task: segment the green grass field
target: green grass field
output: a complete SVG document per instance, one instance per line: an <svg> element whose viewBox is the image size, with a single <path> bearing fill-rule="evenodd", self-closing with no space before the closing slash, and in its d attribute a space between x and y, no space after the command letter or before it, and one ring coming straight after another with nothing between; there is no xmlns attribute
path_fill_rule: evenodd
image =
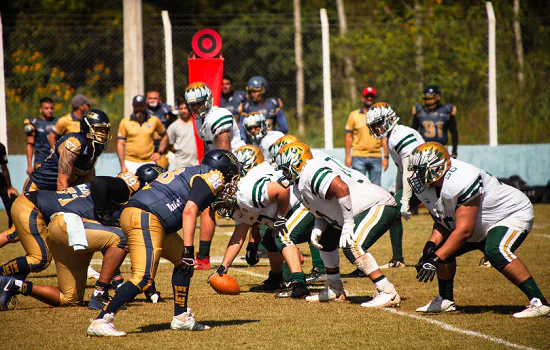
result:
<svg viewBox="0 0 550 350"><path fill-rule="evenodd" d="M426 303L438 293L436 282L421 284L416 281L414 265L430 232L431 220L426 211L422 211L405 224L404 249L407 268L382 270L396 286L403 300L400 308L388 310L366 310L358 304L369 299L376 289L368 279L344 279L345 288L351 296L347 303L310 304L303 300L275 299L273 294L248 293L248 288L265 280L268 272L268 262L264 258L256 267L248 267L240 261L228 271L239 283L244 292L237 296L218 296L205 281L212 271L196 271L191 284L189 304L199 321L213 327L205 332L173 331L169 329L173 307L170 281L172 269L171 264L161 263L156 279L157 287L166 302L158 304L147 303L141 294L124 310L116 316L115 326L129 333L125 338L87 338L85 332L89 322L98 313L83 307L51 308L29 297L19 296L16 310L0 313L0 340L2 349L35 349L39 348L72 349L132 348L241 349L321 349L400 349L449 349L550 348L550 317L519 320L512 318L512 313L522 310L528 302L525 296L493 268L478 267L481 252L472 252L458 259L459 266L455 283L455 298L459 311L453 314L428 316L415 313L416 308ZM535 210L535 225L527 239L516 253L527 265L543 292L550 298L550 270L548 266L550 239L550 205L536 205ZM223 255L232 227L219 227L216 232L211 253L214 259ZM391 258L390 236L384 236L370 250L381 266ZM29 279L38 284L56 284L54 264L40 274L31 274ZM25 253L18 242L0 249L0 262ZM304 270L308 272L311 267L308 246L302 245L301 250L306 256ZM352 272L355 268L341 255L342 273ZM121 267L126 279L131 272L128 262ZM94 282L89 279L85 299L89 299ZM0 212L0 228L6 227L6 216Z"/></svg>

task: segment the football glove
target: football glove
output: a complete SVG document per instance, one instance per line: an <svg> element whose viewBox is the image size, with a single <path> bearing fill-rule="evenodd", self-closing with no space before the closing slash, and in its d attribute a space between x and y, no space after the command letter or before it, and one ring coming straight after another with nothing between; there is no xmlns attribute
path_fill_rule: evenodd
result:
<svg viewBox="0 0 550 350"><path fill-rule="evenodd" d="M260 260L257 253L258 245L255 243L248 243L246 250L245 261L251 266L253 266L257 264Z"/></svg>
<svg viewBox="0 0 550 350"><path fill-rule="evenodd" d="M344 224L341 233L340 240L339 244L340 248L349 247L353 245L354 241L354 236L353 238L355 225L353 222L344 222Z"/></svg>
<svg viewBox="0 0 550 350"><path fill-rule="evenodd" d="M228 272L228 267L224 266L225 265L221 265L216 269L217 270L208 277L207 282L210 283L210 279L213 275L217 274L221 277L222 276Z"/></svg>
<svg viewBox="0 0 550 350"><path fill-rule="evenodd" d="M98 222L105 226L113 226L120 227L120 223L119 218L115 217L113 217L110 212L105 212L95 211L95 216Z"/></svg>
<svg viewBox="0 0 550 350"><path fill-rule="evenodd" d="M438 268L441 262L440 258L434 253L424 262L417 264L417 269L418 273L416 278L421 282L425 283L433 280L436 274Z"/></svg>
<svg viewBox="0 0 550 350"><path fill-rule="evenodd" d="M189 247L185 246L184 249L181 260L180 264L177 266L183 271L189 272L193 273L194 271L195 260L194 257L194 247L192 246Z"/></svg>
<svg viewBox="0 0 550 350"><path fill-rule="evenodd" d="M432 241L427 241L423 249L423 251L418 262L415 266L418 272L423 263L428 260L431 255L435 253L436 249L436 244Z"/></svg>
<svg viewBox="0 0 550 350"><path fill-rule="evenodd" d="M273 225L274 226L273 233L272 233L274 238L280 235L284 235L287 232L286 223L287 220L285 216L278 214L277 215Z"/></svg>
<svg viewBox="0 0 550 350"><path fill-rule="evenodd" d="M402 203L400 210L400 213L403 218L408 221L411 217L412 213L410 211L409 204L407 200L407 203Z"/></svg>
<svg viewBox="0 0 550 350"><path fill-rule="evenodd" d="M319 244L320 240L321 240L322 234L323 231L317 228L314 228L311 233L310 239L311 241L311 245L318 249L323 249L323 246Z"/></svg>

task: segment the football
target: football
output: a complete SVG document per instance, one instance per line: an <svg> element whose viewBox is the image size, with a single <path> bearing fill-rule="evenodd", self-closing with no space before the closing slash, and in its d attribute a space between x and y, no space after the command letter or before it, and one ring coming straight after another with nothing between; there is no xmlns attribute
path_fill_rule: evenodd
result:
<svg viewBox="0 0 550 350"><path fill-rule="evenodd" d="M240 294L240 287L235 279L227 274L221 276L215 272L210 278L210 284L213 289L219 294L236 295Z"/></svg>

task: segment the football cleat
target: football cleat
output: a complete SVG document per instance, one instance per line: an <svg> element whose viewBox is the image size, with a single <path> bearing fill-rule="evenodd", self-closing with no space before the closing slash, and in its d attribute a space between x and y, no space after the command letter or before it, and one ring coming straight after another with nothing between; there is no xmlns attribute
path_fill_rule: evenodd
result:
<svg viewBox="0 0 550 350"><path fill-rule="evenodd" d="M380 290L374 295L372 300L365 302L361 304L362 307L371 308L397 307L401 306L400 305L401 299L399 295L395 289L392 284L391 288L387 288L390 290Z"/></svg>
<svg viewBox="0 0 550 350"><path fill-rule="evenodd" d="M16 302L15 294L19 294L18 288L15 284L16 278L9 276L0 276L0 311L7 311L11 309L15 308Z"/></svg>
<svg viewBox="0 0 550 350"><path fill-rule="evenodd" d="M402 258L401 260L395 259L393 259L388 262L388 263L383 265L379 267L380 269L391 268L402 268L406 267Z"/></svg>
<svg viewBox="0 0 550 350"><path fill-rule="evenodd" d="M126 334L125 332L116 330L113 323L114 319L114 313L104 314L103 318L92 320L90 325L87 329L87 335L91 337L92 336L101 336L99 337L108 336L125 336Z"/></svg>
<svg viewBox="0 0 550 350"><path fill-rule="evenodd" d="M342 275L341 275L342 277L351 278L360 278L367 277L364 273L364 272L358 269L357 269L352 272L348 274Z"/></svg>
<svg viewBox="0 0 550 350"><path fill-rule="evenodd" d="M310 295L310 292L307 286L307 284L299 282L292 281L290 285L292 289L285 291L280 292L275 295L275 299L284 298L303 299Z"/></svg>
<svg viewBox="0 0 550 350"><path fill-rule="evenodd" d="M320 271L318 267L313 267L309 274L306 277L306 283L311 284L311 283L322 282L326 281L327 279L326 273Z"/></svg>
<svg viewBox="0 0 550 350"><path fill-rule="evenodd" d="M550 316L550 306L545 305L537 298L532 298L529 305L528 305L525 310L513 314L513 317L518 318L529 318L546 316Z"/></svg>
<svg viewBox="0 0 550 350"><path fill-rule="evenodd" d="M200 259L197 254L196 256L194 269L197 270L207 270L211 269L210 258L210 256L205 257L204 259Z"/></svg>
<svg viewBox="0 0 550 350"><path fill-rule="evenodd" d="M93 279L95 280L99 279L100 275L100 273L96 271L91 267L93 266L88 266L87 275L87 276L89 279Z"/></svg>
<svg viewBox="0 0 550 350"><path fill-rule="evenodd" d="M273 292L283 290L287 288L282 276L282 273L276 274L270 271L269 273L269 277L259 285L251 287L249 291L252 292Z"/></svg>
<svg viewBox="0 0 550 350"><path fill-rule="evenodd" d="M480 267L492 267L492 266L489 260L484 256L483 256L480 261L479 264Z"/></svg>
<svg viewBox="0 0 550 350"><path fill-rule="evenodd" d="M195 315L191 312L191 308L187 308L188 311L181 314L173 317L170 327L173 330L179 330L200 331L207 330L212 327L196 322Z"/></svg>
<svg viewBox="0 0 550 350"><path fill-rule="evenodd" d="M144 293L145 296L148 301L154 304L165 301L161 298L161 296L160 291L159 293L156 289L155 281Z"/></svg>
<svg viewBox="0 0 550 350"><path fill-rule="evenodd" d="M456 311L456 306L454 302L450 300L444 299L439 295L427 304L423 306L416 309L416 312L431 313L440 313Z"/></svg>
<svg viewBox="0 0 550 350"><path fill-rule="evenodd" d="M91 298L90 299L88 305L88 309L93 310L101 310L108 304L110 299L108 293L109 292L103 292L103 293L94 291Z"/></svg>
<svg viewBox="0 0 550 350"><path fill-rule="evenodd" d="M327 283L324 289L317 294L306 297L306 301L313 302L318 302L339 301L343 301L347 300L345 291L341 280L333 281L327 280Z"/></svg>

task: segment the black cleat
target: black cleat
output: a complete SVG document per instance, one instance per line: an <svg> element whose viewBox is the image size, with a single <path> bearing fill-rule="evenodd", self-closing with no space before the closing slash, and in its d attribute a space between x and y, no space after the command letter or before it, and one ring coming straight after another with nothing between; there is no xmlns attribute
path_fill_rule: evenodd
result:
<svg viewBox="0 0 550 350"><path fill-rule="evenodd" d="M306 283L311 284L311 283L322 282L326 281L327 277L325 272L320 272L318 267L313 267L309 274L306 277Z"/></svg>
<svg viewBox="0 0 550 350"><path fill-rule="evenodd" d="M97 293L97 295L94 291L94 293L90 299L88 305L88 309L93 310L101 310L108 304L110 299L108 293L109 292Z"/></svg>
<svg viewBox="0 0 550 350"><path fill-rule="evenodd" d="M307 286L307 284L299 282L294 281L291 285L293 289L289 290L280 292L275 295L275 298L284 298L303 299L311 294Z"/></svg>
<svg viewBox="0 0 550 350"><path fill-rule="evenodd" d="M161 297L160 291L159 293L156 289L155 281L153 283L144 293L145 296L148 301L154 304L159 303L164 301Z"/></svg>
<svg viewBox="0 0 550 350"><path fill-rule="evenodd" d="M361 270L357 269L349 274L341 275L341 277L354 278L360 278L367 277Z"/></svg>
<svg viewBox="0 0 550 350"><path fill-rule="evenodd" d="M268 279L261 284L250 288L250 292L273 292L283 290L287 287L286 286L282 276L282 273L276 274L270 271Z"/></svg>

